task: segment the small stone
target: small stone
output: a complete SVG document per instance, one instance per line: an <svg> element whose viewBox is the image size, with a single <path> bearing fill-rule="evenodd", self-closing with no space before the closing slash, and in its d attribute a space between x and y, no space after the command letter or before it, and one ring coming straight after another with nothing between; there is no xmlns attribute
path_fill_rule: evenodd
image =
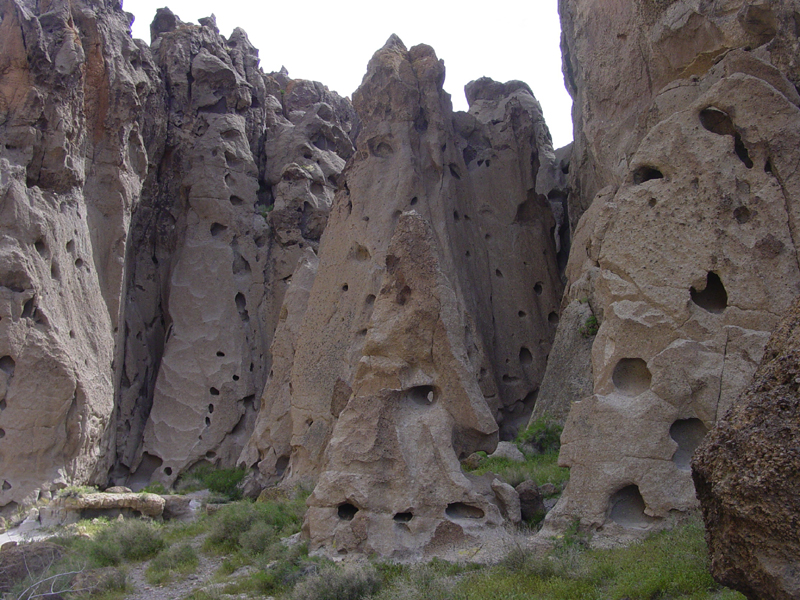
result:
<svg viewBox="0 0 800 600"><path fill-rule="evenodd" d="M502 515L513 524L518 524L522 517L521 512L520 497L514 488L509 484L502 482L498 479L494 479L491 485L491 488L494 492L500 504Z"/></svg>
<svg viewBox="0 0 800 600"><path fill-rule="evenodd" d="M497 448L490 456L490 458L504 458L516 462L525 462L525 457L513 442L499 442Z"/></svg>
<svg viewBox="0 0 800 600"><path fill-rule="evenodd" d="M526 521L531 521L542 515L545 511L545 505L543 501L543 494L541 490L534 481L528 480L519 484L516 489L519 499L522 519Z"/></svg>

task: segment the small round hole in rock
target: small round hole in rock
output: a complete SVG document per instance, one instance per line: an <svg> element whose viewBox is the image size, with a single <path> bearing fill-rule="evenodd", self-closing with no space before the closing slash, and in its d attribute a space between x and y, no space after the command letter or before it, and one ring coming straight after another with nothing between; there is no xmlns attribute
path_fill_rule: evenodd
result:
<svg viewBox="0 0 800 600"><path fill-rule="evenodd" d="M164 470L165 475L170 476L172 475L172 471L171 467L165 467Z"/></svg>
<svg viewBox="0 0 800 600"><path fill-rule="evenodd" d="M444 514L451 519L479 519L483 518L485 514L482 509L462 502L449 503Z"/></svg>
<svg viewBox="0 0 800 600"><path fill-rule="evenodd" d="M358 511L357 507L350 503L344 503L340 504L337 510L338 517L342 520L351 521L355 516Z"/></svg>
<svg viewBox="0 0 800 600"><path fill-rule="evenodd" d="M609 500L610 510L609 516L613 521L626 528L637 529L648 529L652 524L658 520L644 513L646 506L637 485L629 485L616 492Z"/></svg>
<svg viewBox="0 0 800 600"><path fill-rule="evenodd" d="M534 286L534 291L537 295L541 295L543 292L543 285L541 282L537 282Z"/></svg>
<svg viewBox="0 0 800 600"><path fill-rule="evenodd" d="M417 386L410 388L407 392L407 396L410 400L419 405L426 406L433 404L435 397L435 390L433 386L427 385L423 385L421 386Z"/></svg>
<svg viewBox="0 0 800 600"><path fill-rule="evenodd" d="M344 292L348 291L349 287L348 284L343 284L341 288L343 292Z"/></svg>
<svg viewBox="0 0 800 600"><path fill-rule="evenodd" d="M548 322L552 324L556 324L559 323L559 315L555 312L550 312L548 316Z"/></svg>
<svg viewBox="0 0 800 600"><path fill-rule="evenodd" d="M523 346L519 352L519 362L524 365L528 365L532 364L533 360L532 353L528 348Z"/></svg>
<svg viewBox="0 0 800 600"><path fill-rule="evenodd" d="M370 306L374 304L376 297L375 295L371 294L370 294L366 297L365 302L366 306Z"/></svg>
<svg viewBox="0 0 800 600"><path fill-rule="evenodd" d="M623 358L615 366L612 376L612 380L614 385L618 391L627 396L637 396L650 388L652 376L645 361L640 358Z"/></svg>
<svg viewBox="0 0 800 600"><path fill-rule="evenodd" d="M214 411L214 404L212 403L211 402L208 406L208 411L209 413L213 413Z"/></svg>
<svg viewBox="0 0 800 600"><path fill-rule="evenodd" d="M664 176L662 172L656 168L651 166L642 166L633 171L633 181L635 185L639 185L651 180L658 179L662 179Z"/></svg>
<svg viewBox="0 0 800 600"><path fill-rule="evenodd" d="M708 432L708 429L700 419L694 418L677 420L670 426L670 437L678 444L678 448L673 455L672 460L681 471L691 471L691 458L694 452Z"/></svg>
<svg viewBox="0 0 800 600"><path fill-rule="evenodd" d="M211 395L216 396L218 396L220 393L218 389L214 387L211 387L209 391Z"/></svg>
<svg viewBox="0 0 800 600"><path fill-rule="evenodd" d="M2 429L0 429L0 439L4 438L5 436L5 431Z"/></svg>
<svg viewBox="0 0 800 600"><path fill-rule="evenodd" d="M518 317L523 318L527 316L527 313L524 311L520 310L519 312L518 310Z"/></svg>
<svg viewBox="0 0 800 600"><path fill-rule="evenodd" d="M413 517L413 513L409 512L401 512L395 514L393 518L394 521L400 523L407 523L411 521Z"/></svg>
<svg viewBox="0 0 800 600"><path fill-rule="evenodd" d="M221 233L227 229L227 227L219 223L213 223L210 228L210 234L214 237L218 236Z"/></svg>
<svg viewBox="0 0 800 600"><path fill-rule="evenodd" d="M693 287L690 288L690 295L693 303L707 311L713 313L718 314L723 312L727 306L728 296L725 288L719 276L713 272L709 272L707 275L705 288L699 291Z"/></svg>
<svg viewBox="0 0 800 600"><path fill-rule="evenodd" d="M221 351L217 351L216 354L217 357L225 357L225 353Z"/></svg>

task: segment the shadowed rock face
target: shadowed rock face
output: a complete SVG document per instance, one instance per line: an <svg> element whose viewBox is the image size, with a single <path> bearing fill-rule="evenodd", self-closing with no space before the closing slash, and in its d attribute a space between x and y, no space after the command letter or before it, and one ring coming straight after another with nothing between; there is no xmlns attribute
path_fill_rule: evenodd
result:
<svg viewBox="0 0 800 600"><path fill-rule="evenodd" d="M589 2L562 2L571 65L587 75L575 75L578 137L572 164L583 178L574 192L601 188L575 229L563 303L567 312L586 302L600 324L583 369L576 367L566 349L579 346L582 338L574 320L559 332L544 382L558 381L560 373L592 373L591 389L586 390L577 376L574 395L558 397L560 403L571 402L562 439L561 465L571 467L570 481L561 501L547 517L546 530L553 532L580 517L582 524L612 537L659 526L673 510L685 511L697 504L687 461L702 437L737 399L758 365L771 330L800 292L800 275L796 247L800 209L795 168L800 122L795 72L785 61L785 47L797 42L787 27L792 15L789 4L775 3L767 10L777 27L768 38L753 38L750 22L735 11L711 11L686 1L646 12L641 5L603 4L590 12L618 37L600 33L584 11ZM645 40L645 57L624 51L619 64L603 63L607 45L626 44L626 36ZM651 68L651 90L628 93L643 84L634 74ZM614 79L622 92L612 98L601 94ZM566 414L567 405L558 404L554 413ZM606 70L600 82L594 69ZM549 396L539 406L554 406ZM592 173L606 174L591 183ZM635 126L626 123L640 114Z"/></svg>
<svg viewBox="0 0 800 600"><path fill-rule="evenodd" d="M796 303L772 335L755 377L733 407L716 424L695 454L692 464L692 473L706 524L706 538L710 549L712 573L717 581L740 591L752 599L763 598L788 599L800 596L800 574L797 568L800 545L797 535L797 519L800 512L800 492L796 475L800 466L800 400L797 392L800 379L800 304Z"/></svg>

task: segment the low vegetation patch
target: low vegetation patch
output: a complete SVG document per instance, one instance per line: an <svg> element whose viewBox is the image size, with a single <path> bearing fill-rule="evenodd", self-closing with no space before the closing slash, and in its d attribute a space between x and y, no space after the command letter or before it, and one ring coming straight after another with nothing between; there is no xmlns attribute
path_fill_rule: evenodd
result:
<svg viewBox="0 0 800 600"><path fill-rule="evenodd" d="M199 564L199 558L196 551L191 545L184 543L167 548L150 561L145 574L149 583L156 585L161 585L172 580L177 576L182 576L194 572Z"/></svg>

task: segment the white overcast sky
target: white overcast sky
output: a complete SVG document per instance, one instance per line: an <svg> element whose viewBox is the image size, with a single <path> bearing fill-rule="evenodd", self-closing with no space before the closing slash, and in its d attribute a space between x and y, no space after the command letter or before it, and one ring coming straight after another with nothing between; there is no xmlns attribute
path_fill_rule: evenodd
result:
<svg viewBox="0 0 800 600"><path fill-rule="evenodd" d="M133 36L149 42L149 26L158 8L166 5L186 23L214 13L221 33L228 37L235 27L242 27L259 53L264 72L278 71L284 65L292 78L316 79L342 95L350 96L360 83L371 55L381 47L392 33L398 34L407 47L420 43L430 44L446 65L445 89L451 94L455 110L467 110L463 86L484 75L499 81L518 79L527 82L542 105L556 148L572 141L571 100L564 87L559 46L560 30L555 0L480 0L409 0L386 4L363 0L258 2L197 0L124 0L124 9L134 14Z"/></svg>

